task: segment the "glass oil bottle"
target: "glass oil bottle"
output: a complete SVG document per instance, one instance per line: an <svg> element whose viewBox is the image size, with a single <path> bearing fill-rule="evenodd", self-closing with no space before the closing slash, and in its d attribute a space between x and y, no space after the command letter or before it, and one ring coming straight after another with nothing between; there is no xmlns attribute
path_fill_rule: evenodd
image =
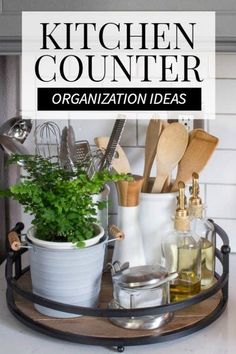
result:
<svg viewBox="0 0 236 354"><path fill-rule="evenodd" d="M189 200L189 212L191 223L191 229L193 233L197 236L200 242L201 246L201 288L205 289L209 287L213 284L214 280L215 262L215 254L216 240L213 224L203 217L204 205L203 207L202 201L199 195L199 176L197 173L193 173L192 178L192 186L190 189L191 196Z"/></svg>
<svg viewBox="0 0 236 354"><path fill-rule="evenodd" d="M173 302L182 301L191 297L200 292L201 287L200 283L201 277L201 253L200 244L193 236L190 230L190 222L188 212L186 205L185 189L185 185L183 182L179 182L178 186L179 190L178 201L174 222L174 229L163 242L162 247L165 259L165 265L169 273L170 272L178 272L178 277L170 283L170 301Z"/></svg>

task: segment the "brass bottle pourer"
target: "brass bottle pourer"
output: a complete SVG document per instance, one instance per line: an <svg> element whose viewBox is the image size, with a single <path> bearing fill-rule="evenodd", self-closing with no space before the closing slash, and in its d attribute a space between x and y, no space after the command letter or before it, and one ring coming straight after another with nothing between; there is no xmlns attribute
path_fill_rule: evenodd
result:
<svg viewBox="0 0 236 354"><path fill-rule="evenodd" d="M190 188L191 198L190 196L189 203L189 212L191 216L196 217L202 217L203 207L202 201L199 195L200 190L199 189L199 177L198 173L194 172L192 175L192 185Z"/></svg>
<svg viewBox="0 0 236 354"><path fill-rule="evenodd" d="M175 217L174 226L177 231L189 231L190 227L189 216L188 211L186 205L185 186L184 182L180 181L178 184L178 196L177 200L178 202Z"/></svg>
<svg viewBox="0 0 236 354"><path fill-rule="evenodd" d="M199 192L199 177L198 173L194 172L193 171L192 178L192 194L194 198L198 198Z"/></svg>
<svg viewBox="0 0 236 354"><path fill-rule="evenodd" d="M178 198L178 209L183 210L185 210L186 202L185 190L185 186L184 182L180 181L178 184L179 195Z"/></svg>

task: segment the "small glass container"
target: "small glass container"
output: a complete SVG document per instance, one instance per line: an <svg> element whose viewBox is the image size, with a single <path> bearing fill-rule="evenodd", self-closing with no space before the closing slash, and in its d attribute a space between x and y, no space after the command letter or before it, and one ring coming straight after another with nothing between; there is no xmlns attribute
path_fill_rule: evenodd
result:
<svg viewBox="0 0 236 354"><path fill-rule="evenodd" d="M144 266L140 266L123 269L113 272L113 300L109 307L111 308L131 309L153 307L164 305L169 303L169 281L173 279L177 276L177 273L169 275L163 267L155 265L156 266L150 266L146 265ZM144 316L128 318L120 317L110 318L111 321L121 327L132 329L152 329L157 328L166 323L172 318L171 312L159 315L153 316Z"/></svg>

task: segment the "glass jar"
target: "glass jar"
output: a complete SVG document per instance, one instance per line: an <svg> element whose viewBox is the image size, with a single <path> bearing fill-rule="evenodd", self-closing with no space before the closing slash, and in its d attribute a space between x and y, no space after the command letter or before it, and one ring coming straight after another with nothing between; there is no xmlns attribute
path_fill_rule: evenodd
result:
<svg viewBox="0 0 236 354"><path fill-rule="evenodd" d="M213 224L204 217L204 206L201 199L199 195L200 192L199 187L199 175L195 171L192 175L192 185L190 189L191 195L189 202L189 212L191 224L191 230L194 235L198 239L201 246L201 288L205 289L213 285L214 281L215 263L215 259L216 237L214 228Z"/></svg>
<svg viewBox="0 0 236 354"><path fill-rule="evenodd" d="M128 268L120 271L113 272L113 300L110 306L111 308L130 309L153 307L164 305L169 303L169 281L178 275L174 274L169 275L163 267L155 265L156 266L140 266ZM172 313L164 313L164 314L153 316L144 316L127 318L121 317L110 318L111 321L121 327L133 329L152 329L157 328L168 322L172 318Z"/></svg>
<svg viewBox="0 0 236 354"><path fill-rule="evenodd" d="M165 261L165 266L169 272L178 272L178 277L170 283L170 301L172 302L183 301L199 293L201 289L201 249L200 242L195 239L194 235L190 230L190 221L188 211L186 207L185 185L181 180L178 185L179 191L177 207L174 222L174 227L172 232L170 232L168 236L163 239L162 247Z"/></svg>

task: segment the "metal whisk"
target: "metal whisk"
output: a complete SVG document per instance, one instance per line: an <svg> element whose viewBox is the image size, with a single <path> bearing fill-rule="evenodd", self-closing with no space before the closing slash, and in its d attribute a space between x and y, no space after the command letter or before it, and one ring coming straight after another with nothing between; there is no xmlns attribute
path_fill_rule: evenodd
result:
<svg viewBox="0 0 236 354"><path fill-rule="evenodd" d="M35 133L34 131L35 147L35 152L37 155L41 155L45 157L46 158L50 157L50 158L54 157L58 159L59 154L59 150L61 135L60 129L56 123L52 121L48 121L36 126Z"/></svg>
<svg viewBox="0 0 236 354"><path fill-rule="evenodd" d="M92 150L88 156L89 158L90 156L90 163L88 164L87 173L90 179L93 178L94 175L96 171L99 171L99 168L101 164L102 158L103 160L104 155L102 151L98 149L94 149L96 150Z"/></svg>

